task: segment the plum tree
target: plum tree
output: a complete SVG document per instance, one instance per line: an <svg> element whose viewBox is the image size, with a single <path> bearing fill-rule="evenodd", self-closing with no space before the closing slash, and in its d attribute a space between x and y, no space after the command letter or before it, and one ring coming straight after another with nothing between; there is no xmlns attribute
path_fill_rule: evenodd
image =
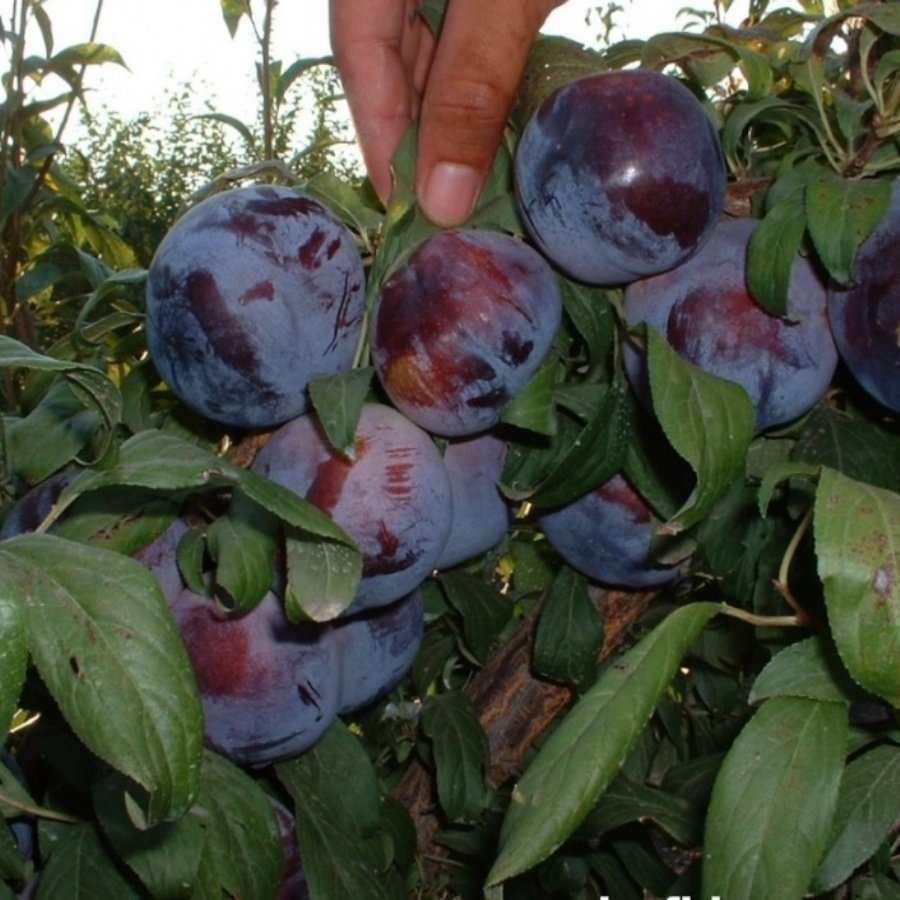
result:
<svg viewBox="0 0 900 900"><path fill-rule="evenodd" d="M336 717L340 698L340 669L333 629L329 624L303 622L294 624L287 620L280 599L271 591L249 612L238 614L227 612L213 598L184 589L170 604L192 663L203 706L206 743L239 764L257 766L295 755L312 746L324 733Z"/></svg>
<svg viewBox="0 0 900 900"><path fill-rule="evenodd" d="M336 621L334 630L341 670L341 695L339 714L350 713L368 706L389 691L408 673L419 650L424 632L424 600L422 592L417 589L408 596L386 606L365 611Z"/></svg>
<svg viewBox="0 0 900 900"><path fill-rule="evenodd" d="M667 272L631 283L625 290L624 315L629 327L645 322L659 331L677 353L703 370L742 385L751 399L758 432L793 420L813 407L829 386L837 364L837 353L826 315L826 284L810 259L797 256L791 272L786 318L773 315L762 308L749 293L746 276L747 249L758 223L757 219L722 219L707 244L683 264ZM646 397L645 357L632 340L625 339L624 358L629 376L641 395Z"/></svg>
<svg viewBox="0 0 900 900"><path fill-rule="evenodd" d="M318 201L287 187L251 185L209 196L176 222L157 249L148 272L146 299L147 343L153 362L170 387L186 404L212 420L239 427L273 426L302 413L307 407L307 386L313 377L350 369L363 322L364 276L360 254L348 229Z"/></svg>
<svg viewBox="0 0 900 900"><path fill-rule="evenodd" d="M644 499L624 475L616 474L609 480L570 503L542 513L538 520L549 542L565 561L577 570L598 582L610 586L640 588L660 585L673 580L678 575L678 565L658 564L653 557L652 544L660 522Z"/></svg>
<svg viewBox="0 0 900 900"><path fill-rule="evenodd" d="M303 415L281 426L257 455L252 468L310 501L326 513L358 544L363 557L363 578L351 610L381 606L409 594L431 573L447 539L451 528L452 500L450 481L439 452L429 435L399 412L383 404L367 403L362 408L351 459L335 449L327 440L314 414Z"/></svg>
<svg viewBox="0 0 900 900"><path fill-rule="evenodd" d="M864 390L882 404L900 413L900 344L897 337L900 332L900 191L895 182L889 209L877 228L862 245L856 255L852 271L852 282L848 287L831 282L828 293L828 311L833 335L841 357Z"/></svg>
<svg viewBox="0 0 900 900"><path fill-rule="evenodd" d="M450 479L452 494L452 517L450 534L436 564L437 568L448 568L478 556L498 544L508 530L512 516L512 510L499 488L507 453L507 443L494 434L486 433L472 437L449 441L442 457Z"/></svg>
<svg viewBox="0 0 900 900"><path fill-rule="evenodd" d="M555 274L539 253L517 238L500 232L466 229L441 232L423 241L385 280L375 302L371 343L373 361L387 394L400 411L434 435L463 436L486 430L499 422L505 408L539 367L552 345L561 320L561 293Z"/></svg>
<svg viewBox="0 0 900 900"><path fill-rule="evenodd" d="M664 271L689 258L708 238L723 209L726 179L724 161L715 128L698 99L674 77L645 70L623 70L587 75L560 88L542 102L523 129L515 157L515 189L530 235L547 256L572 277L594 284L617 284Z"/></svg>

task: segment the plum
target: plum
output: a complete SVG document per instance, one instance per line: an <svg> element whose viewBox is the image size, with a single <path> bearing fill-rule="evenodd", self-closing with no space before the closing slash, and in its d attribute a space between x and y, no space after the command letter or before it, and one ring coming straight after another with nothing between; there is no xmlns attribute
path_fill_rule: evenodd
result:
<svg viewBox="0 0 900 900"><path fill-rule="evenodd" d="M671 76L641 69L599 72L578 79L556 90L538 107L522 131L515 158L515 190L529 233L547 257L572 277L592 284L617 284L664 271L687 259L707 240L723 209L726 184L724 160L716 131L699 100L685 86Z"/></svg>
<svg viewBox="0 0 900 900"><path fill-rule="evenodd" d="M329 624L307 622L289 623L279 598L270 591L252 611L236 615L221 608L215 599L184 589L170 604L191 661L202 701L206 743L238 764L257 766L295 755L315 744L336 717L340 698L340 669L333 629Z"/></svg>
<svg viewBox="0 0 900 900"><path fill-rule="evenodd" d="M840 356L861 387L876 400L893 411L900 412L900 280L900 188L895 183L889 209L875 230L862 245L856 255L851 274L851 286L830 285L828 295L828 310L832 331Z"/></svg>
<svg viewBox="0 0 900 900"><path fill-rule="evenodd" d="M443 460L449 476L453 498L450 534L436 565L438 569L448 568L480 555L498 544L508 530L512 516L512 509L499 488L507 453L507 443L493 434L486 433L477 436L450 441L444 451Z"/></svg>
<svg viewBox="0 0 900 900"><path fill-rule="evenodd" d="M671 581L678 575L678 565L658 564L652 556L652 542L660 523L649 506L626 477L620 473L570 503L541 513L539 521L548 541L567 563L585 575L605 585L637 589L660 585Z"/></svg>
<svg viewBox="0 0 900 900"><path fill-rule="evenodd" d="M160 374L183 402L209 419L235 427L265 427L277 425L304 412L308 405L307 388L311 378L351 368L362 327L364 304L364 274L360 254L348 229L317 200L287 187L256 185L226 191L204 199L176 222L158 247L147 274L146 324L149 353Z"/></svg>
<svg viewBox="0 0 900 900"><path fill-rule="evenodd" d="M337 620L334 627L342 674L339 714L351 713L369 705L392 689L409 671L420 648L424 632L424 600L421 590L415 590L409 595L389 605Z"/></svg>
<svg viewBox="0 0 900 900"><path fill-rule="evenodd" d="M561 291L555 272L537 251L513 236L498 232L461 229L441 232L423 241L385 280L375 301L371 345L373 361L384 389L399 411L431 433L446 436L471 435L499 423L505 408L540 366L552 345L560 324L562 309Z"/></svg>
<svg viewBox="0 0 900 900"><path fill-rule="evenodd" d="M370 402L363 406L356 434L353 459L341 454L329 444L315 416L309 414L290 421L276 430L254 460L252 469L300 495L329 515L356 542L363 556L363 575L352 611L389 604L414 590L433 571L451 528L452 498L449 478L439 451L428 434L392 407Z"/></svg>
<svg viewBox="0 0 900 900"><path fill-rule="evenodd" d="M309 888L303 867L295 817L292 811L279 800L270 798L277 819L282 845L284 864L278 892L278 900L309 900Z"/></svg>
<svg viewBox="0 0 900 900"><path fill-rule="evenodd" d="M750 295L746 279L747 249L758 219L722 219L707 244L685 263L671 271L632 283L625 289L624 314L629 327L645 321L656 329L679 355L703 370L743 386L753 405L757 432L792 421L814 406L829 386L837 364L837 353L827 318L825 281L809 259L797 256L791 272L786 318L767 313ZM641 395L646 381L645 355L627 340L623 355L629 377Z"/></svg>
<svg viewBox="0 0 900 900"><path fill-rule="evenodd" d="M148 568L157 580L167 601L171 604L185 586L178 564L177 553L179 543L190 527L184 519L177 517L165 531L134 554L134 558Z"/></svg>
<svg viewBox="0 0 900 900"><path fill-rule="evenodd" d="M77 468L69 468L55 474L31 488L13 504L0 527L0 540L34 531L50 513L59 496L81 471Z"/></svg>

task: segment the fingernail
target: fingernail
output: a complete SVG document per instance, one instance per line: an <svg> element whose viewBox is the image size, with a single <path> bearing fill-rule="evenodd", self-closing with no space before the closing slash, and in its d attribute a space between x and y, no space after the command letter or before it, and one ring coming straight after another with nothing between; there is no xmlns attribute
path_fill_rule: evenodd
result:
<svg viewBox="0 0 900 900"><path fill-rule="evenodd" d="M418 198L423 212L435 224L446 227L458 225L468 218L474 207L481 187L482 177L477 170L465 165L443 162L435 165L428 177L423 191Z"/></svg>

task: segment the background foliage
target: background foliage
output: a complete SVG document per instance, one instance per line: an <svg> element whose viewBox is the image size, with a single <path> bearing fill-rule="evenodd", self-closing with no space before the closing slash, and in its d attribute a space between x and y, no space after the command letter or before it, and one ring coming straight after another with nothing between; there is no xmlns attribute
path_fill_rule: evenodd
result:
<svg viewBox="0 0 900 900"><path fill-rule="evenodd" d="M235 490L316 539L340 539L314 511L249 474L243 462L254 438L200 420L175 402L146 359L142 320L144 271L155 246L185 203L250 178L302 184L328 202L356 232L373 287L432 227L418 215L410 187L414 142L397 155L398 189L386 212L338 155L337 81L322 60L277 61L269 55L275 3L220 2L226 28L253 25L259 41L260 121L244 124L215 109L199 119L186 114L187 89L175 89L168 123L85 112L85 141L68 149L47 114L79 107L86 68L119 63L115 49L93 42L55 49L50 12L40 0L16 0L0 34L9 62L0 114L0 362L3 371L0 492L6 515L20 497L73 465L82 471L29 533L0 541L0 724L6 744L0 772L0 808L11 823L37 823L37 849L27 859L0 833L0 898L35 889L38 897L275 896L282 862L272 798L292 809L314 897L638 898L671 896L888 898L900 896L899 587L872 589L878 560L858 549L881 546L896 568L900 495L897 419L865 397L843 370L813 413L779 432L753 437L747 411L727 384L699 376L650 335L651 376L669 392L647 421L626 391L616 350L621 292L565 283L566 319L556 355L506 415L512 441L505 488L524 507L502 543L481 559L428 580L426 639L410 676L385 700L354 720L337 723L316 748L267 770L243 771L202 747L198 697L179 638L153 578L129 558L188 504L215 520ZM720 23L731 2L691 13L698 30L606 44L589 53L557 39L537 43L508 140L552 84L598 68L634 65L673 72L695 90L718 127L729 170L729 213L763 218L751 252L751 280L761 303L781 312L790 264L798 252L812 255L836 281L846 281L857 247L877 224L900 166L900 6L841 2L830 16L813 0L791 10L752 0L739 28ZM574 497L624 466L681 541L686 573L674 586L654 594L602 590L563 565L541 537L534 510ZM521 233L504 151L472 222ZM319 111L310 134L297 136L293 124L304 103ZM697 484L686 502L673 489L686 464ZM52 72L66 87L48 100L36 89ZM353 410L337 408L334 428L346 427ZM616 12L597 10L601 31Z"/></svg>

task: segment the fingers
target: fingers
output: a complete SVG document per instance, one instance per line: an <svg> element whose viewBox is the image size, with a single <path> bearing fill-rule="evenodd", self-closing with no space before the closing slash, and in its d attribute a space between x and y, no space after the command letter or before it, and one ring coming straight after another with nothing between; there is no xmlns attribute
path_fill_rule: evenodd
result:
<svg viewBox="0 0 900 900"><path fill-rule="evenodd" d="M438 225L451 226L461 223L472 211L500 142L532 42L556 0L451 0L428 78L420 115L417 179L417 194L423 212Z"/></svg>
<svg viewBox="0 0 900 900"><path fill-rule="evenodd" d="M428 54L433 50L433 41L417 18L412 16L406 0L330 0L331 45L347 98L365 165L377 193L384 202L390 196L392 185L390 165L392 155L409 124L418 114L420 88L426 79ZM419 90L409 75L418 72Z"/></svg>

